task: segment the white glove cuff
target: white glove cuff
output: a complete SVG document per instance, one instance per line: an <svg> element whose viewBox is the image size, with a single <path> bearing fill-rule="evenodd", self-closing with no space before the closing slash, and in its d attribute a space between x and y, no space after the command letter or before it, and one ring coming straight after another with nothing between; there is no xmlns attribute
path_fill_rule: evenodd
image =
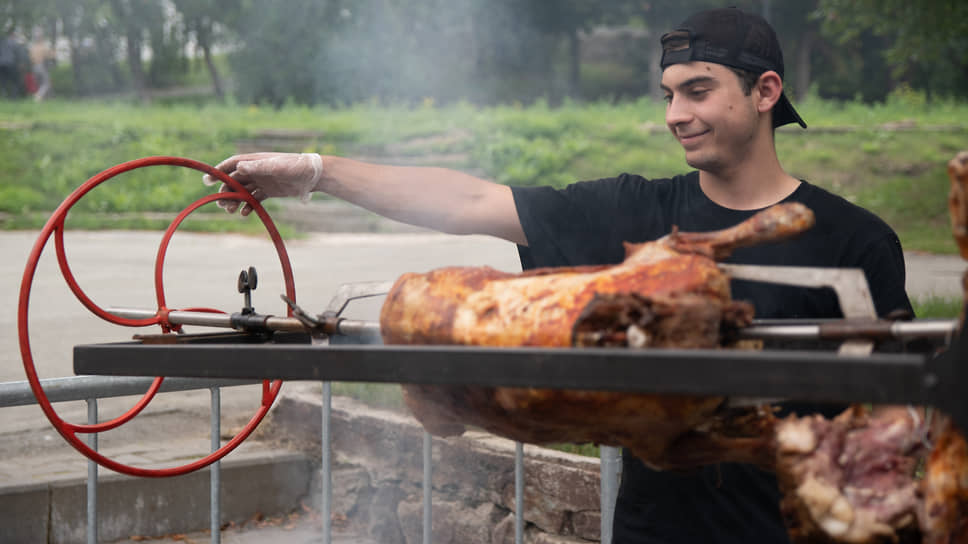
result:
<svg viewBox="0 0 968 544"><path fill-rule="evenodd" d="M307 157L313 169L313 177L304 188L303 192L300 196L300 200L304 202L309 201L313 190L316 186L321 177L323 168L322 159L320 155L316 153L304 153L303 156Z"/></svg>

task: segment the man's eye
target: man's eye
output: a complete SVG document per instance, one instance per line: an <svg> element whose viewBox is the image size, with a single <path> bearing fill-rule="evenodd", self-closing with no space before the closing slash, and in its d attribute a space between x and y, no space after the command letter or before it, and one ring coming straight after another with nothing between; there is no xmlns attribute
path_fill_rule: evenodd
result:
<svg viewBox="0 0 968 544"><path fill-rule="evenodd" d="M663 96L663 100L668 103L671 102L673 96L668 94Z"/></svg>
<svg viewBox="0 0 968 544"><path fill-rule="evenodd" d="M690 90L690 94L695 97L700 97L707 93L710 89L701 88L699 89L692 89Z"/></svg>

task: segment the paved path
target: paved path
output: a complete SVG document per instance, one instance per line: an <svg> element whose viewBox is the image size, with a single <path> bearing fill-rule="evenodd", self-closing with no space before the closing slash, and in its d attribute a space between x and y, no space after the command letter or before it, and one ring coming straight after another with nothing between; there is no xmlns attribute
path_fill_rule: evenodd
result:
<svg viewBox="0 0 968 544"><path fill-rule="evenodd" d="M906 288L911 299L935 296L947 298L958 298L962 297L961 277L968 266L959 256L951 255L935 255L920 253L909 253L905 255L907 274Z"/></svg>

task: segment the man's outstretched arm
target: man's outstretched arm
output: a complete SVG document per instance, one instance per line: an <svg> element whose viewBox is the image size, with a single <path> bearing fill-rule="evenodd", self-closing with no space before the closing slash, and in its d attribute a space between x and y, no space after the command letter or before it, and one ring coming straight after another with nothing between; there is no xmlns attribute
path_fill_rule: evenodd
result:
<svg viewBox="0 0 968 544"><path fill-rule="evenodd" d="M335 156L322 156L315 154L269 153L254 153L233 156L216 166L239 182L260 201L273 197L288 196L308 199L311 192L320 191L365 208L388 218L452 234L488 234L523 245L527 243L514 203L510 188L450 169L431 167L411 167L378 165ZM231 213L240 206L236 201L221 201L220 205ZM242 214L247 215L251 210L244 204ZM206 176L208 183L216 182Z"/></svg>

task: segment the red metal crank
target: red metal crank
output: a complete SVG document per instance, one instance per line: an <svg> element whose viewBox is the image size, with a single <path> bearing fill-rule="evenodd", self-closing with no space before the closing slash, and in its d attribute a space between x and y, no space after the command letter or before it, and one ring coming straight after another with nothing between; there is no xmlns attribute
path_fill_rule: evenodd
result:
<svg viewBox="0 0 968 544"><path fill-rule="evenodd" d="M186 158L158 156L140 159L117 165L90 178L62 202L42 229L29 256L21 285L18 312L19 343L26 375L38 403L49 420L65 440L82 454L109 469L132 476L161 477L181 475L204 467L220 459L234 449L250 435L265 416L278 394L282 384L280 380L263 382L261 403L255 414L236 436L212 453L191 463L171 468L149 469L122 464L95 451L78 437L78 433L95 433L111 430L133 419L151 402L163 382L162 376L155 378L146 393L130 410L115 419L97 424L82 425L65 422L54 410L38 378L31 351L28 324L28 313L31 289L38 262L49 239L53 236L58 264L67 284L78 300L95 315L114 324L131 327L159 325L165 333L180 327L169 322L163 282L164 262L170 239L184 219L201 206L222 199L243 201L251 206L264 225L274 245L281 264L287 297L295 301L295 289L291 266L283 240L268 214L258 201L237 182L224 173L206 164ZM128 319L116 316L97 305L80 287L70 268L64 248L65 219L71 208L92 189L120 174L140 168L163 165L190 168L210 175L226 183L231 191L207 195L193 202L170 223L160 243L154 266L154 284L158 310L154 317L142 319Z"/></svg>

